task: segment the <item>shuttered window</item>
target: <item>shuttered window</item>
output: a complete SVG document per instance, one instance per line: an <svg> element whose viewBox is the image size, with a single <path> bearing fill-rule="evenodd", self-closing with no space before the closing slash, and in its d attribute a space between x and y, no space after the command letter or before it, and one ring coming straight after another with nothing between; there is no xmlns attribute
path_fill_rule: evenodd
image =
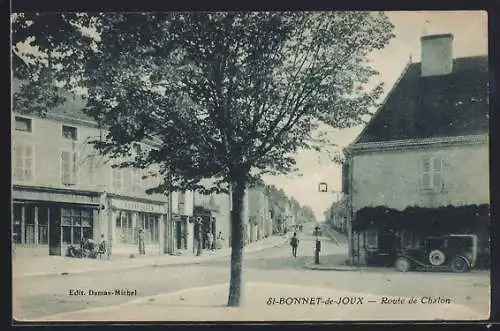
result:
<svg viewBox="0 0 500 331"><path fill-rule="evenodd" d="M113 172L112 179L112 186L114 190L121 191L123 187L123 170L121 169L115 168L117 169L112 169L112 174Z"/></svg>
<svg viewBox="0 0 500 331"><path fill-rule="evenodd" d="M33 181L34 165L34 147L30 145L16 145L14 148L14 178L18 180L25 181Z"/></svg>
<svg viewBox="0 0 500 331"><path fill-rule="evenodd" d="M77 182L77 152L63 151L61 153L61 181L63 185L75 185Z"/></svg>
<svg viewBox="0 0 500 331"><path fill-rule="evenodd" d="M440 157L425 157L421 159L421 164L420 166L421 170L420 183L420 189L426 191L441 191L444 187L444 178L443 174L444 170L443 163L443 159Z"/></svg>

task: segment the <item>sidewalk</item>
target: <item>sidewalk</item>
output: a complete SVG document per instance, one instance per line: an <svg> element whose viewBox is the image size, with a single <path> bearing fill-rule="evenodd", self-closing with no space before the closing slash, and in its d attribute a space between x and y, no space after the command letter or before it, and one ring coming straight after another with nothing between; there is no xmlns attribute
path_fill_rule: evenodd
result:
<svg viewBox="0 0 500 331"><path fill-rule="evenodd" d="M229 257L231 252L230 248L226 248L214 251L203 251L202 256L188 255L181 256L171 255L137 256L134 258L129 258L125 256L113 257L109 260L84 259L59 256L17 256L13 261L13 278L16 279L29 277L44 276L67 274L77 274L89 272L133 269L148 266L164 266L173 265L194 264L213 259L223 257ZM245 253L257 251L281 245L288 239L280 236L273 236L254 243L249 244L245 246Z"/></svg>
<svg viewBox="0 0 500 331"><path fill-rule="evenodd" d="M322 238L323 246L325 246L320 254L320 264L314 264L314 258L303 266L307 269L318 270L353 271L358 271L362 269L362 267L349 265L347 264L348 260L348 250L347 239L345 235L336 232L326 225L323 228L324 233Z"/></svg>
<svg viewBox="0 0 500 331"><path fill-rule="evenodd" d="M120 322L143 321L310 321L364 321L368 320L389 321L419 320L423 321L440 320L483 320L488 318L488 312L479 312L455 303L453 299L443 304L426 304L415 297L416 303L409 304L410 297L382 296L364 293L356 293L325 288L267 283L247 283L244 288L244 294L241 307L235 308L226 307L228 292L228 283L218 285L194 288L132 300L124 304L101 308L93 308L43 317L35 321L107 321Z"/></svg>

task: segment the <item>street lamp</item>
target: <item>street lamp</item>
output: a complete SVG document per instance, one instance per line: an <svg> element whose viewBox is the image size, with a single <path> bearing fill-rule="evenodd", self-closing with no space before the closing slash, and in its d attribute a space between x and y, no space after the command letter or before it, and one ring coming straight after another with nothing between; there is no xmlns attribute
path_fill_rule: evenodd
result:
<svg viewBox="0 0 500 331"><path fill-rule="evenodd" d="M197 218L196 216L196 222L198 229L197 247L197 251L196 256L200 256L201 255L202 233L202 217L198 216Z"/></svg>
<svg viewBox="0 0 500 331"><path fill-rule="evenodd" d="M319 264L320 263L319 258L319 254L321 250L321 243L319 239L320 226L316 226L315 229L316 242L315 243L315 264Z"/></svg>

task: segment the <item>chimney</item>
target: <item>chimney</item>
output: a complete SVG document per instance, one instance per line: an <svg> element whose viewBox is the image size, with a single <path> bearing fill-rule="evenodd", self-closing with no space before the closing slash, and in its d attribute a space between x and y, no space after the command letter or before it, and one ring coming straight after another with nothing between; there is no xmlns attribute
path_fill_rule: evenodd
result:
<svg viewBox="0 0 500 331"><path fill-rule="evenodd" d="M421 77L444 75L450 74L452 72L453 62L453 54L452 50L453 36L452 34L441 34L437 35L429 35L421 37Z"/></svg>

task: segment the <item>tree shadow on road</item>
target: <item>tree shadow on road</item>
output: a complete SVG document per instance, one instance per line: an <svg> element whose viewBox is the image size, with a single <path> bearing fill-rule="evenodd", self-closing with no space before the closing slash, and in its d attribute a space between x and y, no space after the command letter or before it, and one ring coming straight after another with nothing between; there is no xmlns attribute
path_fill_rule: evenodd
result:
<svg viewBox="0 0 500 331"><path fill-rule="evenodd" d="M300 255L295 258L291 256L285 257L267 257L257 258L253 257L245 259L243 264L245 269L277 270L284 269L294 270L303 269L306 264L314 263L314 256L300 256ZM347 258L345 254L335 254L329 255L320 256L320 262L330 265L344 265ZM229 266L229 261L212 261L205 264L215 267Z"/></svg>

